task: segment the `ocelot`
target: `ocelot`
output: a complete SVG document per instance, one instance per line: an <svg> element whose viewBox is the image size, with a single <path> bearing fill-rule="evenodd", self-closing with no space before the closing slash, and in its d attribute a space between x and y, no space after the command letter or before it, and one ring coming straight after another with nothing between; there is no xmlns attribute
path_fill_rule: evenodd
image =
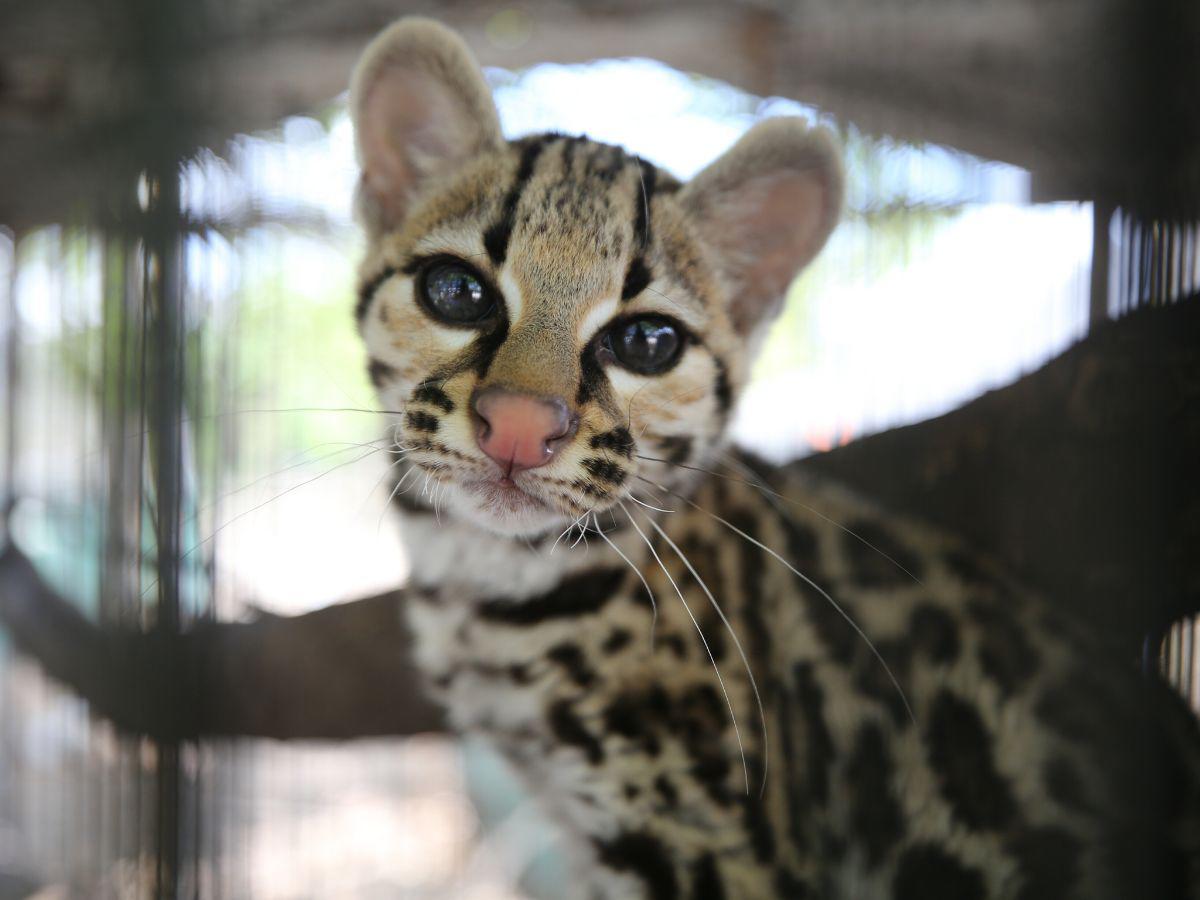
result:
<svg viewBox="0 0 1200 900"><path fill-rule="evenodd" d="M839 217L844 179L833 140L795 118L766 119L687 184L617 147L559 133L504 140L486 83L462 41L434 22L408 18L383 31L361 58L350 95L363 171L357 210L368 237L356 313L380 399L395 415L396 491L413 572L408 615L427 684L458 730L485 736L503 753L574 842L580 897L896 899L1197 897L1198 737L1183 705L1138 674L1096 667L1087 632L952 539L786 468L772 470L731 450L725 429L760 340L793 276L817 254Z"/></svg>

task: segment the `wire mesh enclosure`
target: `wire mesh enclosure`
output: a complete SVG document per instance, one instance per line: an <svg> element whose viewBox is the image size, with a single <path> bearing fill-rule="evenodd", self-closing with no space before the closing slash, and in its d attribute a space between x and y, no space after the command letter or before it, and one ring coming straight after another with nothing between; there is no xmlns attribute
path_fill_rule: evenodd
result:
<svg viewBox="0 0 1200 900"><path fill-rule="evenodd" d="M355 50L398 10L353 3L340 24L309 4L160 3L114 0L83 13L72 3L9 5L0 40L0 133L13 139L0 156L0 504L0 897L559 897L565 878L552 835L490 752L440 735L400 735L387 716L339 720L376 700L282 695L258 680L263 649L250 638L234 648L224 696L201 694L203 658L192 649L216 622L270 623L393 591L408 571L389 506L389 446L352 317L355 266L361 249L350 211L358 172L343 88ZM846 216L819 263L792 286L734 425L739 441L777 460L804 457L895 502L923 496L927 514L967 533L1107 629L1115 654L1161 671L1196 706L1197 528L1195 295L1200 289L1195 96L1195 15L1174 4L1109 4L1098 22L1076 30L1083 3L1053 11L893 11L819 4L614 4L611 9L457 4L451 12L488 68L506 136L553 129L619 144L687 179L761 118L790 113L829 125L843 139L849 183ZM991 458L930 487L902 443L870 444L953 411L986 392L1045 458L1013 458L1012 507L989 504ZM328 655L306 665L314 685L375 664L332 627ZM1091 380L1028 382L1052 411L1033 412L1018 383L1064 352ZM1075 91L1116 44L1124 81L1105 115L1093 89ZM1088 428L1111 428L1126 441L1112 457L1089 457ZM412 688L382 667L368 672L381 703ZM1078 472L1052 497L1037 488L1041 463ZM1066 62L1042 57L1067 33ZM935 87L966 65L957 92ZM918 445L950 440L948 432L924 431ZM1149 320L1145 310L1170 307L1175 319ZM980 46L995 62L971 69Z"/></svg>

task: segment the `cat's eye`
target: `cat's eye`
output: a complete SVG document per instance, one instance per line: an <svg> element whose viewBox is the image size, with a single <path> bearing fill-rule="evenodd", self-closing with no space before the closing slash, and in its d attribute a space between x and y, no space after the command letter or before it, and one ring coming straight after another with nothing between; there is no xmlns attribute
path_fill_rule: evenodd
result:
<svg viewBox="0 0 1200 900"><path fill-rule="evenodd" d="M644 316L624 320L613 325L606 334L606 346L618 363L635 373L649 375L662 373L673 367L680 357L685 341L685 332L682 326L663 317L655 316Z"/></svg>
<svg viewBox="0 0 1200 900"><path fill-rule="evenodd" d="M495 301L492 293L479 276L464 264L451 260L441 260L432 263L424 269L418 281L418 288L423 304L432 315L448 324L469 325L479 322L489 316L495 308Z"/></svg>

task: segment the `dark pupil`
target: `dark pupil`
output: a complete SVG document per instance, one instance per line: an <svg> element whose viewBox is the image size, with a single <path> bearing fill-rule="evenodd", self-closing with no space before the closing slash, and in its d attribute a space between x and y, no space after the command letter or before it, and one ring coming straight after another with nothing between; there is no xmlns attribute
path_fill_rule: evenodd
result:
<svg viewBox="0 0 1200 900"><path fill-rule="evenodd" d="M651 320L639 320L628 324L621 331L616 352L621 361L634 370L645 372L651 372L660 368L673 361L679 345L679 339L675 328L667 323Z"/></svg>
<svg viewBox="0 0 1200 900"><path fill-rule="evenodd" d="M441 265L431 271L424 282L429 305L439 314L450 321L463 322L474 321L484 316L491 308L483 286L480 281L463 268L452 265Z"/></svg>

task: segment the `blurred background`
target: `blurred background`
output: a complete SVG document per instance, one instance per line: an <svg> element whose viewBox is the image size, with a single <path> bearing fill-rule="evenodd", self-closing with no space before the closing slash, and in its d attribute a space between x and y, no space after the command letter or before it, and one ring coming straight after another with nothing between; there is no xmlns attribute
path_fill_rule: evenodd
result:
<svg viewBox="0 0 1200 900"><path fill-rule="evenodd" d="M432 13L463 31L485 67L508 136L553 129L619 144L687 179L764 116L799 115L836 130L844 142L849 188L846 216L823 255L794 285L735 421L738 441L780 461L832 450L867 435L930 419L1022 377L1115 318L1183 300L1197 291L1197 16L1185 4L1098 2L805 2L445 4L110 0L93 3L4 1L0 23L0 540L31 560L46 583L95 625L138 633L181 634L210 622L298 614L387 591L402 583L407 569L388 507L383 430L351 315L360 239L349 214L357 174L344 91L355 56L377 29L404 12ZM331 741L225 737L178 741L127 733L44 671L44 663L0 632L0 897L555 897L554 841L487 751L435 735ZM1198 692L1190 623L1130 635L1189 697ZM1165 484L1195 476L1194 469L1164 472Z"/></svg>

